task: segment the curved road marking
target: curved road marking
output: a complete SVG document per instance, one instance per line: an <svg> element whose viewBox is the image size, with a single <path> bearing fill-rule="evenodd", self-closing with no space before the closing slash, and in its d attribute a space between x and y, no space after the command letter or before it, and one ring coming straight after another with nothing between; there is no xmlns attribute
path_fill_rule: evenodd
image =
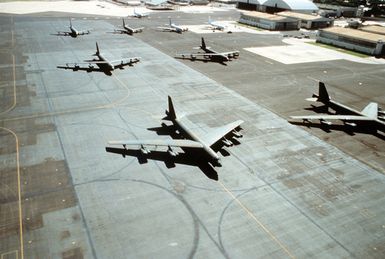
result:
<svg viewBox="0 0 385 259"><path fill-rule="evenodd" d="M42 113L25 116L16 117L12 118L6 118L1 121L12 121L24 119L29 119L48 116L62 115L77 112L89 111L101 109L111 108L117 106L125 101L130 95L130 90L127 85L120 80L115 74L112 74L114 78L121 86L127 90L127 91L126 95L119 99L113 102L106 104L98 106L93 106L76 109L70 110L60 111L54 112ZM143 111L142 110L134 108L130 108L130 109ZM1 112L0 115L2 114Z"/></svg>
<svg viewBox="0 0 385 259"><path fill-rule="evenodd" d="M2 112L0 112L0 116L1 115L10 111L16 106L17 100L16 93L16 89L15 72L15 58L14 54L12 54L13 70L13 90L14 94L13 95L13 104L9 108Z"/></svg>
<svg viewBox="0 0 385 259"><path fill-rule="evenodd" d="M289 257L293 259L296 258L280 240L254 215L251 210L246 207L221 181L218 181L222 187L238 204L260 227L268 234L273 241L277 243L280 247Z"/></svg>
<svg viewBox="0 0 385 259"><path fill-rule="evenodd" d="M18 195L18 201L19 219L20 245L20 255L21 259L24 259L24 252L23 233L23 226L22 213L21 194L20 174L20 169L19 150L19 141L17 136L16 133L9 129L8 128L0 127L0 129L4 130L8 132L13 135L15 139L16 151L16 163L17 173L17 177L18 185L17 183Z"/></svg>

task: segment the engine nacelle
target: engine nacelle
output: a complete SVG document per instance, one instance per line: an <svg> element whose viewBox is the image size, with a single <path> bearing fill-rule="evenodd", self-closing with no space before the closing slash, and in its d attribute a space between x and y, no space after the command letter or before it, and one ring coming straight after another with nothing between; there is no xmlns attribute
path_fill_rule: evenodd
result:
<svg viewBox="0 0 385 259"><path fill-rule="evenodd" d="M172 157L176 157L178 154L179 153L175 151L169 146L167 151Z"/></svg>
<svg viewBox="0 0 385 259"><path fill-rule="evenodd" d="M325 119L320 119L320 122L321 124L331 126L332 124L332 122L324 120Z"/></svg>
<svg viewBox="0 0 385 259"><path fill-rule="evenodd" d="M146 155L150 153L151 151L146 148L143 146L141 146L140 151L143 155Z"/></svg>
<svg viewBox="0 0 385 259"><path fill-rule="evenodd" d="M352 127L356 127L358 125L356 123L350 122L344 122L344 124Z"/></svg>
<svg viewBox="0 0 385 259"><path fill-rule="evenodd" d="M232 133L234 136L240 138L244 136L239 132L235 130L233 130Z"/></svg>
<svg viewBox="0 0 385 259"><path fill-rule="evenodd" d="M233 145L233 143L229 140L225 138L223 138L222 141L225 146L229 147Z"/></svg>

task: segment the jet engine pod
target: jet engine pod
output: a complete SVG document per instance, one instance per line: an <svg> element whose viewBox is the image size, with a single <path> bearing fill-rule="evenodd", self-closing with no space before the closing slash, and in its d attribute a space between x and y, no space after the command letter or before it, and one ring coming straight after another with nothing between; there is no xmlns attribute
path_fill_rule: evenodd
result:
<svg viewBox="0 0 385 259"><path fill-rule="evenodd" d="M140 152L144 155L146 155L150 153L151 151L147 149L147 148L142 145L140 149Z"/></svg>
<svg viewBox="0 0 385 259"><path fill-rule="evenodd" d="M178 152L174 150L169 146L167 151L172 157L176 157L179 153Z"/></svg>

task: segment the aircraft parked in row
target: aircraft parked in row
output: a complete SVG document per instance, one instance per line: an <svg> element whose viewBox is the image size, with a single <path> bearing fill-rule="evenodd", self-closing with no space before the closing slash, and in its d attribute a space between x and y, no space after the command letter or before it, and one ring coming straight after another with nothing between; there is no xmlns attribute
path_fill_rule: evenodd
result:
<svg viewBox="0 0 385 259"><path fill-rule="evenodd" d="M374 102L370 102L362 111L358 111L352 108L331 99L323 82L319 82L319 94L313 94L312 98L305 99L314 102L320 102L324 104L326 108L330 108L334 110L336 114L309 115L301 116L289 116L293 119L300 119L306 122L310 122L313 120L319 120L321 124L332 126L332 120L340 120L346 125L353 127L360 125L372 126L382 131L385 130L385 122L381 120L384 111L379 111L378 104Z"/></svg>
<svg viewBox="0 0 385 259"><path fill-rule="evenodd" d="M96 52L93 56L97 56L97 59L89 60L85 60L85 62L75 63L67 63L66 66L58 66L58 68L67 69L71 69L74 71L80 70L84 70L88 72L97 71L102 71L108 75L109 75L113 74L110 72L118 68L123 69L123 67L128 65L131 66L136 63L140 61L140 57L135 57L127 58L116 60L112 60L112 61L105 58L100 51L98 45L98 43L96 43ZM88 64L88 67L83 67L78 65L81 64ZM99 68L95 68L95 64L97 67Z"/></svg>
<svg viewBox="0 0 385 259"><path fill-rule="evenodd" d="M210 16L209 15L208 23L211 28L211 29L215 31L216 30L224 31L226 27L226 26L216 21L212 21Z"/></svg>
<svg viewBox="0 0 385 259"><path fill-rule="evenodd" d="M122 21L123 25L122 23L122 29L115 29L115 31L113 32L120 33L125 33L129 35L133 35L135 33L142 32L144 28L144 27L137 28L133 28L126 25L123 17Z"/></svg>
<svg viewBox="0 0 385 259"><path fill-rule="evenodd" d="M200 52L197 53L177 54L177 57L186 58L186 57L192 60L196 60L198 58L203 58L203 60L208 60L216 62L222 63L229 61L234 58L238 58L239 56L239 51L220 52L213 50L205 44L204 38L202 36L201 40L201 44L198 48L204 51L204 53Z"/></svg>
<svg viewBox="0 0 385 259"><path fill-rule="evenodd" d="M187 31L188 31L188 28L186 27L182 27L173 23L172 22L171 18L169 18L169 22L168 27L156 27L159 29L163 31L175 32L180 33Z"/></svg>
<svg viewBox="0 0 385 259"><path fill-rule="evenodd" d="M243 122L241 119L221 127L210 130L206 134L202 135L195 132L191 129L184 116L178 114L173 104L171 97L169 95L168 100L168 110L166 110L166 116L164 119L172 122L172 126L161 125L167 128L172 128L174 132L179 132L181 139L141 139L127 140L109 141L108 145L122 145L126 151L128 146L138 146L138 149L145 158L152 159L151 154L154 153L156 154L160 152L166 153L167 152L170 158L174 158L177 160L180 155L184 156L187 152L191 157L201 162L205 161L209 163L213 166L221 166L220 158L215 150L219 150L224 146L232 146L236 140L229 140L234 137L242 137L241 133L238 130ZM158 147L167 147L167 151L160 151L155 149ZM181 148L185 153L180 153L174 148ZM152 150L148 149L149 146L155 148ZM121 154L125 157L125 152Z"/></svg>
<svg viewBox="0 0 385 259"><path fill-rule="evenodd" d="M85 31L78 31L72 24L71 18L70 20L69 18L70 24L69 29L71 30L69 31L58 31L56 35L61 36L70 36L74 38L78 36L79 35L83 35L90 34L90 32L89 30Z"/></svg>
<svg viewBox="0 0 385 259"><path fill-rule="evenodd" d="M133 14L131 15L130 16L138 18L148 17L149 15L148 13L140 12L139 12L134 8Z"/></svg>

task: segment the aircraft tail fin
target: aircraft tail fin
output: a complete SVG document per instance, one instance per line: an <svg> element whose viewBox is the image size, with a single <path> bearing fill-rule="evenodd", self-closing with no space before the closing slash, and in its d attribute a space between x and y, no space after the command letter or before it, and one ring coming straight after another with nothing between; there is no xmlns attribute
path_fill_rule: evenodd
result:
<svg viewBox="0 0 385 259"><path fill-rule="evenodd" d="M325 103L329 102L330 101L330 97L327 91L325 84L323 82L319 82L319 91L318 96L315 97L317 97L317 101L319 101Z"/></svg>
<svg viewBox="0 0 385 259"><path fill-rule="evenodd" d="M177 117L174 107L172 100L172 99L169 95L168 97L168 111L166 111L166 112L168 119L173 120L177 118Z"/></svg>
<svg viewBox="0 0 385 259"><path fill-rule="evenodd" d="M122 19L123 23L123 27L125 27L125 22L123 17Z"/></svg>
<svg viewBox="0 0 385 259"><path fill-rule="evenodd" d="M203 36L201 39L201 47L200 45L201 49L205 50L207 47L205 43Z"/></svg>
<svg viewBox="0 0 385 259"><path fill-rule="evenodd" d="M171 28L172 22L171 18L170 17L169 20L169 24Z"/></svg>
<svg viewBox="0 0 385 259"><path fill-rule="evenodd" d="M374 102L372 102L368 104L361 112L363 114L368 117L373 118L377 118L378 114L378 104Z"/></svg>
<svg viewBox="0 0 385 259"><path fill-rule="evenodd" d="M211 24L212 20L211 21L211 16L209 16L208 19L208 23Z"/></svg>
<svg viewBox="0 0 385 259"><path fill-rule="evenodd" d="M72 27L72 19L70 18L69 17L70 27Z"/></svg>

